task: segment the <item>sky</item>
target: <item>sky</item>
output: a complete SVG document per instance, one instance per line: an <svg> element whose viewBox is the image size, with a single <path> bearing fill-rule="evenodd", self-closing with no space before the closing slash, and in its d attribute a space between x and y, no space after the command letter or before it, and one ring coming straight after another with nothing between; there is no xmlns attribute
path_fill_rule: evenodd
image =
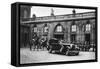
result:
<svg viewBox="0 0 100 69"><path fill-rule="evenodd" d="M37 17L48 16L52 15L51 14L51 9L53 9L54 13L54 15L61 15L68 14L72 14L72 12L73 8L65 8L51 7L43 7L37 6L33 6L31 9L31 18L34 13ZM89 12L94 11L96 10L88 9L75 9L76 11L76 13Z"/></svg>

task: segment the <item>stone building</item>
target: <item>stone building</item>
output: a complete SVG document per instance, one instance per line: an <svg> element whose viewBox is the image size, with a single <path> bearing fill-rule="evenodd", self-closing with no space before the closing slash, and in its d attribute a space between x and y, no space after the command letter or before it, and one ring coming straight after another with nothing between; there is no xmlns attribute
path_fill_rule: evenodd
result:
<svg viewBox="0 0 100 69"><path fill-rule="evenodd" d="M30 27L27 25L20 23L20 39L21 47L25 46L29 43L30 37ZM31 12L30 9L31 11L31 6L20 6L20 22L25 21L29 21Z"/></svg>
<svg viewBox="0 0 100 69"><path fill-rule="evenodd" d="M24 27L20 29L23 31L24 31L24 32L22 32L20 33L25 35L25 32L26 31L27 33L28 41L32 39L33 39L34 34L35 34L41 38L44 37L48 39L48 41L51 37L52 38L62 39L69 43L85 43L85 42L90 44L91 43L95 43L95 22L96 24L95 16L96 18L95 12L90 12L80 13L76 13L76 11L74 10L72 10L73 14L58 15L54 15L41 17L36 17L35 13L31 19L29 16L26 18L21 18L20 23L21 27ZM21 40L23 38L25 39L23 35L21 36ZM27 12L30 16L30 11L28 11ZM22 15L26 15L26 11L25 13ZM28 29L26 30L24 29Z"/></svg>

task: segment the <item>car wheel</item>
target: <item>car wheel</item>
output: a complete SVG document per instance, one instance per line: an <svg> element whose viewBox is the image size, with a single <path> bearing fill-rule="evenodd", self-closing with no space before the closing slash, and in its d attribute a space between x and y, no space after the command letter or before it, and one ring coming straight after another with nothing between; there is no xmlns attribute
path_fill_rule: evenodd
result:
<svg viewBox="0 0 100 69"><path fill-rule="evenodd" d="M69 51L68 49L65 53L66 57L67 56L69 55Z"/></svg>
<svg viewBox="0 0 100 69"><path fill-rule="evenodd" d="M78 55L79 55L79 51L78 53L75 54Z"/></svg>

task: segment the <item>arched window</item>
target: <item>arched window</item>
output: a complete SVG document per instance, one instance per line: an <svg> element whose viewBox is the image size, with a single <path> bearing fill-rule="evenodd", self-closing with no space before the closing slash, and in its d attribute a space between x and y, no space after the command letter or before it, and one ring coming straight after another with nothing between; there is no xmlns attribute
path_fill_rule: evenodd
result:
<svg viewBox="0 0 100 69"><path fill-rule="evenodd" d="M77 27L73 21L72 27L71 25L71 30L72 32L76 32L77 31Z"/></svg>
<svg viewBox="0 0 100 69"><path fill-rule="evenodd" d="M56 27L56 32L63 32L63 26L60 24L59 23Z"/></svg>
<svg viewBox="0 0 100 69"><path fill-rule="evenodd" d="M91 25L90 24L86 24L86 31L90 31L91 29Z"/></svg>
<svg viewBox="0 0 100 69"><path fill-rule="evenodd" d="M65 30L63 26L64 25L62 25L59 23L55 26L54 31L54 38L61 39L59 40L64 39L64 30Z"/></svg>
<svg viewBox="0 0 100 69"><path fill-rule="evenodd" d="M58 26L57 28L57 32L62 32L62 26Z"/></svg>
<svg viewBox="0 0 100 69"><path fill-rule="evenodd" d="M90 25L89 20L86 25L86 31L88 31L88 33L91 29L91 23Z"/></svg>

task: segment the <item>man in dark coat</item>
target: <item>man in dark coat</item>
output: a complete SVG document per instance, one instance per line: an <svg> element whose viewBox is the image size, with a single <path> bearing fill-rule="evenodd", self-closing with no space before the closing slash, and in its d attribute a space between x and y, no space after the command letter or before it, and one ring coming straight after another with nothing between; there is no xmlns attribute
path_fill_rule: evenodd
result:
<svg viewBox="0 0 100 69"><path fill-rule="evenodd" d="M37 37L35 41L35 45L37 48L37 52L39 49L39 45L40 45L39 41L39 37Z"/></svg>

